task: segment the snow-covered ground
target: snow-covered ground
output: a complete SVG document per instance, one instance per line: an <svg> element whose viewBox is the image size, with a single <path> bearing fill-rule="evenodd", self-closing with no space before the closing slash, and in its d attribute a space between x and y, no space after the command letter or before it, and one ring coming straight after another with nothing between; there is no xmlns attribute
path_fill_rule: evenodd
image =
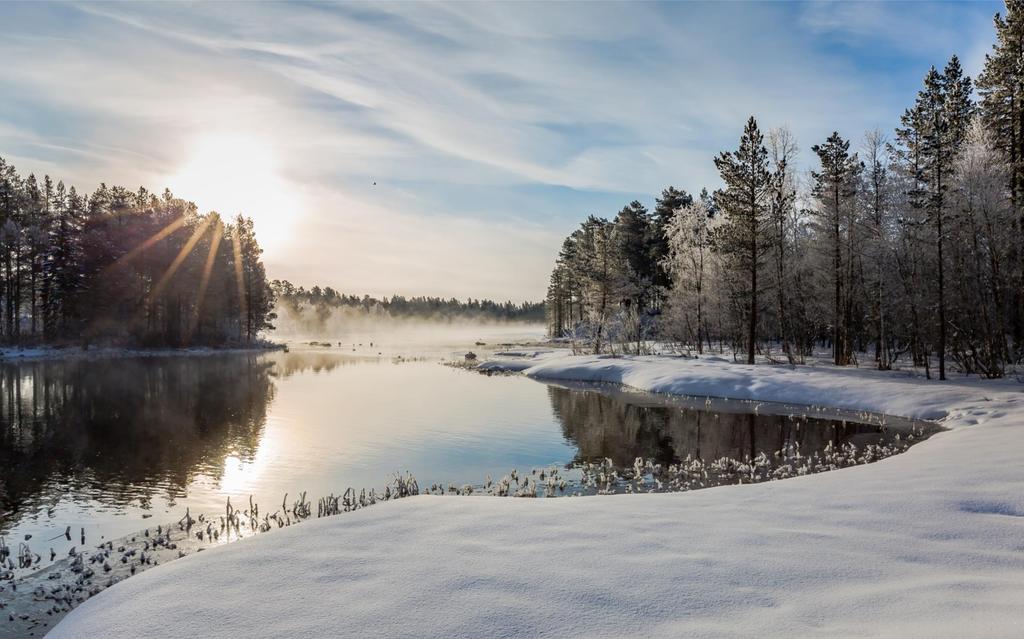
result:
<svg viewBox="0 0 1024 639"><path fill-rule="evenodd" d="M778 482L722 487L688 493L531 500L492 498L416 497L263 535L187 557L117 584L70 613L50 635L54 637L314 637L748 637L752 636L1021 637L1024 628L1024 386L1013 381L927 381L910 375L828 367L744 366L717 359L571 357L553 352L506 359L503 365L539 378L621 382L644 390L832 406L941 420L948 429L902 454L874 464Z"/></svg>

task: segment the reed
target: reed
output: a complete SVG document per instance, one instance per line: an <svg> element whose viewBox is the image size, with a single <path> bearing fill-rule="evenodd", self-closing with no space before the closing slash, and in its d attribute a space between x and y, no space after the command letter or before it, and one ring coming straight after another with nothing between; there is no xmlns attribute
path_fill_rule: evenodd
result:
<svg viewBox="0 0 1024 639"><path fill-rule="evenodd" d="M304 491L290 502L286 493L277 512L265 513L251 495L246 509L238 510L227 497L223 515L216 521L201 514L194 518L189 508L177 522L146 530L117 543L106 541L90 550L85 547L85 530L81 530L81 548L72 547L65 558L40 571L41 557L32 551L27 540L19 542L16 553L0 535L0 582L10 582L10 590L2 603L11 609L8 629L25 634L54 621L85 600L117 582L159 564L200 551L212 544L223 543L299 523L313 517L312 504ZM896 434L886 442L859 446L853 443L826 446L823 451L805 455L797 442L755 457L704 459L689 457L668 466L638 456L630 466L618 467L609 459L580 462L566 468L555 466L523 472L514 469L495 482L489 475L481 485L434 484L422 493L440 495L485 495L527 498L651 492L681 492L731 483L754 483L771 481L869 463L903 452L915 441L925 436L924 430L915 429L904 435ZM420 485L412 473L395 474L383 491L347 488L341 495L330 494L317 499L316 518L352 512L383 502L422 494ZM37 572L16 580L15 569L33 569ZM70 527L62 534L70 540Z"/></svg>

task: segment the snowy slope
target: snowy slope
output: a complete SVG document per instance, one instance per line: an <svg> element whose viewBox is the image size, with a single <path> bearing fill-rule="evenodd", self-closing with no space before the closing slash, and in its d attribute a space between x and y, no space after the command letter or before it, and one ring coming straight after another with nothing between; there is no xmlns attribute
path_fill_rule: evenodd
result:
<svg viewBox="0 0 1024 639"><path fill-rule="evenodd" d="M751 636L1024 637L1024 396L1020 383L966 381L943 383L869 371L734 365L723 361L658 358L609 359L545 354L516 365L532 376L559 379L619 381L647 390L809 403L933 418L946 413L945 431L901 455L874 464L778 482L717 488L689 493L529 500L485 497L418 497L307 523L187 557L120 583L75 610L51 633L51 637L226 637L746 637Z"/></svg>

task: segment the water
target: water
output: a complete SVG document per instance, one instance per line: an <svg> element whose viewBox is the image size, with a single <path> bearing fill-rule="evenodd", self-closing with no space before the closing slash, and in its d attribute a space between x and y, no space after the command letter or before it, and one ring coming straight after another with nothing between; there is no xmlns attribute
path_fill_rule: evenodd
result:
<svg viewBox="0 0 1024 639"><path fill-rule="evenodd" d="M755 416L752 404L666 398L586 385L548 385L519 376L486 376L440 364L441 358L457 359L465 349L396 339L383 346L368 336L328 348L294 344L288 353L33 362L0 365L0 532L13 547L30 534L29 544L47 563L51 546L61 558L79 541L83 527L88 545L180 518L187 506L192 513L221 513L227 496L238 506L252 494L263 510L275 510L285 495L306 491L310 499L353 488L382 488L394 472L411 471L422 485L481 485L489 474L496 479L509 471L555 466L563 468L606 458L626 467L638 456L668 464L686 458L751 457L798 442L805 454L847 441L866 443L880 439L879 426L840 421L791 418L802 408L762 406ZM493 346L472 346L482 354Z"/></svg>

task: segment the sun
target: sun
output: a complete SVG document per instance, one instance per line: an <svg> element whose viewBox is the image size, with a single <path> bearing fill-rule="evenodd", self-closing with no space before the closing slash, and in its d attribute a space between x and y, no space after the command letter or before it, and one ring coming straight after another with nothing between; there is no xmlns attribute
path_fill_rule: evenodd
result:
<svg viewBox="0 0 1024 639"><path fill-rule="evenodd" d="M253 219L258 240L265 250L272 253L287 242L300 211L300 200L296 190L281 177L274 148L269 142L247 135L227 134L201 136L192 146L187 160L176 173L167 179L167 185L176 196L195 202L201 213L216 211L227 221L241 213Z"/></svg>

